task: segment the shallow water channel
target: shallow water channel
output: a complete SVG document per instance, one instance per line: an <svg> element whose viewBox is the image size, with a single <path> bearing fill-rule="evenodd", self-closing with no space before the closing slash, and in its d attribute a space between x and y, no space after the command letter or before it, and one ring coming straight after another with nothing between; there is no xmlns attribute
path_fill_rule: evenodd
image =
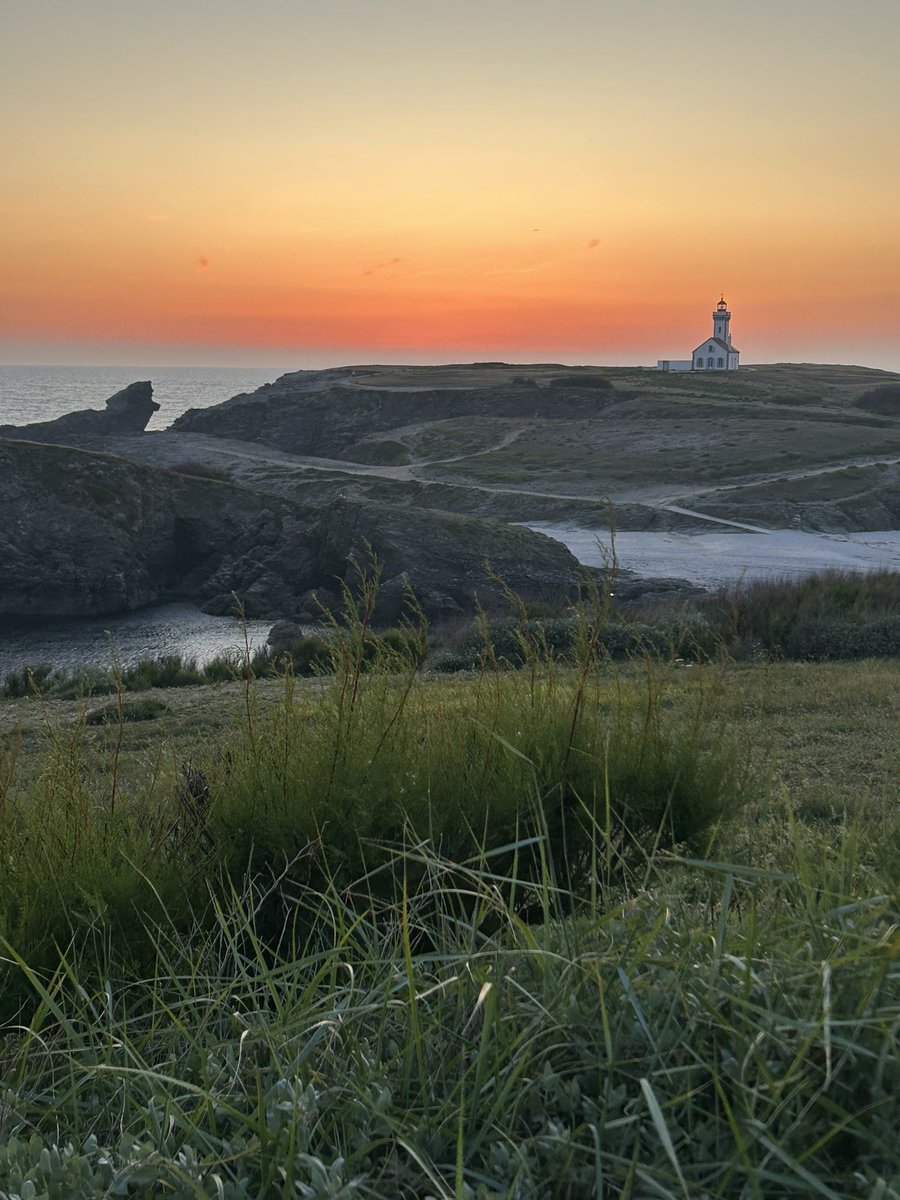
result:
<svg viewBox="0 0 900 1200"><path fill-rule="evenodd" d="M701 586L713 588L745 580L786 577L799 578L834 568L862 573L879 569L900 570L900 530L842 534L829 534L784 530L767 532L620 532L615 535L615 558L620 567L644 576L682 578ZM529 523L529 527L563 542L584 565L605 566L613 557L609 531L548 523Z"/></svg>
<svg viewBox="0 0 900 1200"><path fill-rule="evenodd" d="M225 652L241 653L244 648L244 632L238 620L232 617L210 616L188 603L171 603L147 608L123 615L94 618L42 619L38 621L11 621L0 618L0 679L21 666L48 663L69 673L83 667L110 668L116 661L120 667L129 667L144 659L176 654L195 659L200 665ZM263 645L272 623L268 621L247 621L247 633L252 649Z"/></svg>

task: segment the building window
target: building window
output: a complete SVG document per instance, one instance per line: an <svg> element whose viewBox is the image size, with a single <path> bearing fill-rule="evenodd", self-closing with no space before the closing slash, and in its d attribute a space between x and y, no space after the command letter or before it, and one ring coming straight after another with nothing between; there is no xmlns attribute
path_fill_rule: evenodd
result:
<svg viewBox="0 0 900 1200"><path fill-rule="evenodd" d="M723 357L718 357L717 364L719 368L723 368L724 366L724 361Z"/></svg>
<svg viewBox="0 0 900 1200"><path fill-rule="evenodd" d="M696 360L695 367L698 369L702 369L703 365L703 361L701 357Z"/></svg>
<svg viewBox="0 0 900 1200"><path fill-rule="evenodd" d="M713 366L714 361L712 356L710 356L709 358L708 356L707 364L708 368L712 368Z"/></svg>

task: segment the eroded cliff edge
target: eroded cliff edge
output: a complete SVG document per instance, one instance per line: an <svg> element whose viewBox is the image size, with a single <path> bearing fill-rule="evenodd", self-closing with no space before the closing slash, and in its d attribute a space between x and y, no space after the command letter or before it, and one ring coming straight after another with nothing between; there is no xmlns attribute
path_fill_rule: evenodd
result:
<svg viewBox="0 0 900 1200"><path fill-rule="evenodd" d="M221 480L198 478L130 462L111 455L62 446L8 440L0 443L0 502L5 518L0 534L0 615L95 615L127 611L167 598L190 598L212 612L233 611L237 595L249 616L276 618L315 615L319 599L336 602L341 582L353 584L372 553L382 566L381 622L397 619L407 588L412 587L429 617L440 618L473 611L476 599L488 609L504 603L498 576L525 598L560 603L576 595L585 571L564 546L542 535L496 522L433 511L339 499L320 507L309 507Z"/></svg>

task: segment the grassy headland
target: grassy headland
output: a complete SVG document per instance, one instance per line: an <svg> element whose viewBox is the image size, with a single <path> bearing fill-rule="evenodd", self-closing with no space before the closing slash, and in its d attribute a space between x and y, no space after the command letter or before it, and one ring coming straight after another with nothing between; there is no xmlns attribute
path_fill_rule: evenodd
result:
<svg viewBox="0 0 900 1200"><path fill-rule="evenodd" d="M167 466L207 463L253 490L312 503L336 495L527 521L575 518L601 526L607 501L614 503L618 528L636 530L686 524L666 507L675 504L724 519L747 520L768 527L826 531L894 528L897 519L900 430L897 421L898 375L858 367L806 364L757 365L726 374L669 373L637 368L575 368L549 364L476 364L455 366L347 368L290 375L251 397L182 418L169 432L136 439L116 438L110 448L123 456Z"/></svg>

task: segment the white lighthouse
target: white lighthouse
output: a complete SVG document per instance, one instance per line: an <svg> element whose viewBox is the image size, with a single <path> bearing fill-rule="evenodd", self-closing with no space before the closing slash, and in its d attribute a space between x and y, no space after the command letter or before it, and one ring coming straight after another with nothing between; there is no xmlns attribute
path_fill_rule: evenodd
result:
<svg viewBox="0 0 900 1200"><path fill-rule="evenodd" d="M713 336L707 341L695 348L692 355L692 370L737 370L739 363L739 351L733 347L730 331L731 314L723 295L712 314L713 324Z"/></svg>
<svg viewBox="0 0 900 1200"><path fill-rule="evenodd" d="M723 295L712 314L713 326L712 336L694 349L691 360L658 360L657 369L671 371L723 371L736 370L739 365L740 351L733 346L730 331L731 314Z"/></svg>

